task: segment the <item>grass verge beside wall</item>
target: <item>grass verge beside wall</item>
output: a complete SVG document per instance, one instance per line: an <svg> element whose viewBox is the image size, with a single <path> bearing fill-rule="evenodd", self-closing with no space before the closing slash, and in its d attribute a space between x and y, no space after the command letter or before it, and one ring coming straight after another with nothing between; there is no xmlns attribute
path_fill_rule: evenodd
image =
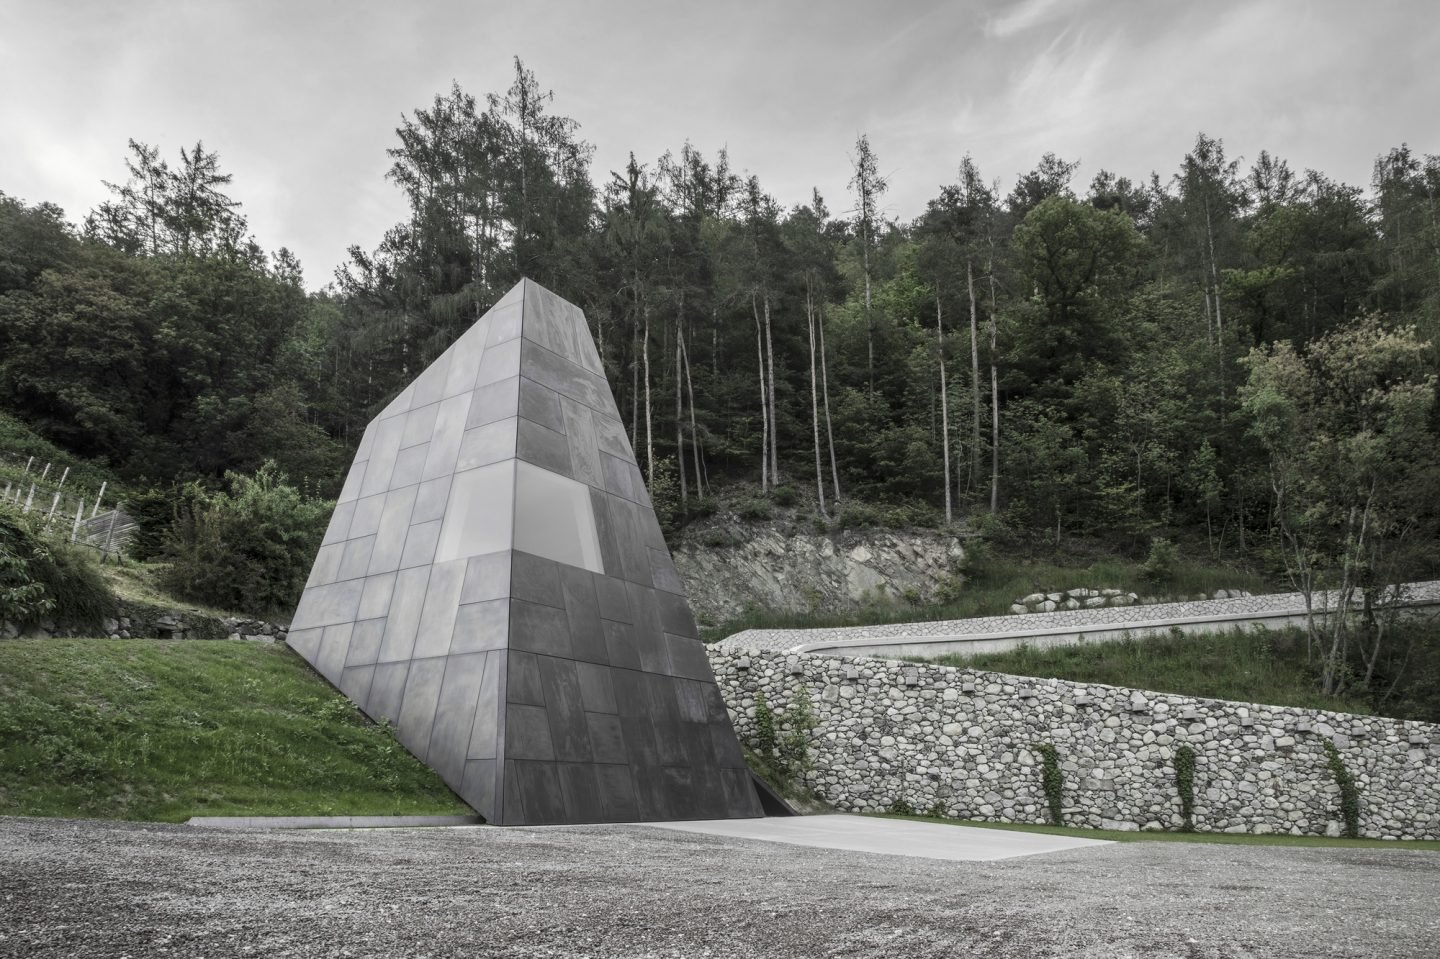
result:
<svg viewBox="0 0 1440 959"><path fill-rule="evenodd" d="M196 815L440 815L470 813L433 773L409 755L388 730L374 725L286 648L241 642L49 639L0 641L0 814L177 821Z"/></svg>

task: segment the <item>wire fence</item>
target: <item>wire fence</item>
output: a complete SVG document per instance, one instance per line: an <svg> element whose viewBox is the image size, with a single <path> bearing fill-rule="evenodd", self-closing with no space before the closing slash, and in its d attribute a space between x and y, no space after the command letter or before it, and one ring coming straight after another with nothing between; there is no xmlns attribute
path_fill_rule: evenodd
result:
<svg viewBox="0 0 1440 959"><path fill-rule="evenodd" d="M98 550L102 561L122 555L137 526L135 519L124 512L120 502L104 503L109 481L102 482L98 491L85 490L68 483L71 466L41 461L34 457L0 451L0 476L4 482L0 502L34 519L45 533L53 537L67 539L69 543Z"/></svg>

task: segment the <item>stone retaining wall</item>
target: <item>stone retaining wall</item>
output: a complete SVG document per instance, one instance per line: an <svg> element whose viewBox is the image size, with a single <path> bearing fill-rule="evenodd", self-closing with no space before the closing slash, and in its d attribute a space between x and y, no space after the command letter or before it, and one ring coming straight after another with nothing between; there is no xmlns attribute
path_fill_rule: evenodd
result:
<svg viewBox="0 0 1440 959"><path fill-rule="evenodd" d="M91 637L161 639L242 639L265 643L284 642L289 627L264 621L233 617L221 617L190 609L181 609L127 600L118 602L113 615L96 624L61 624L47 619L23 628L0 622L0 638Z"/></svg>
<svg viewBox="0 0 1440 959"><path fill-rule="evenodd" d="M1175 748L1186 743L1196 752L1194 825L1201 831L1338 835L1342 827L1339 794L1322 741L1331 740L1361 787L1361 835L1381 838L1440 839L1440 726L1306 709L1244 704L927 665L710 647L711 663L742 740L753 738L755 697L761 689L778 717L804 687L819 723L810 737L813 766L805 781L815 792L842 811L879 812L900 800L919 812L935 809L954 818L1029 823L1048 821L1036 744L1053 743L1063 769L1065 818L1068 824L1114 829L1178 829L1182 823L1173 765Z"/></svg>

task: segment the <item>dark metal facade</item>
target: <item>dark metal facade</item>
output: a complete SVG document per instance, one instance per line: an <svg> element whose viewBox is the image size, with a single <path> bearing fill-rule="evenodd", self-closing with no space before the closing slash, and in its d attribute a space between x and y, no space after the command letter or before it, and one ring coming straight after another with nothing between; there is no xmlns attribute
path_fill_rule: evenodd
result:
<svg viewBox="0 0 1440 959"><path fill-rule="evenodd" d="M761 808L584 318L579 309L527 279L516 286L368 425L288 635L290 645L375 720L389 719L402 742L492 824L524 824L755 817Z"/></svg>

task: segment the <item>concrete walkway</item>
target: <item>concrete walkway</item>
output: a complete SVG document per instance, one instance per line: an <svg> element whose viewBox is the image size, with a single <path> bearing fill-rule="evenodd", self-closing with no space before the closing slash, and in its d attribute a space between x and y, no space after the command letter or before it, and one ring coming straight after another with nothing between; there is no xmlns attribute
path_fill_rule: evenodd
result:
<svg viewBox="0 0 1440 959"><path fill-rule="evenodd" d="M727 649L877 658L931 657L946 654L969 655L1007 651L1022 645L1036 648L1185 633L1206 633L1236 628L1304 626L1311 615L1322 617L1337 604L1338 594L1316 593L1314 611L1307 611L1305 597L1299 593L1255 595L1232 598L981 617L961 620L911 622L807 629L752 629L733 634L715 645ZM1406 616L1440 614L1440 580L1406 584L1399 605Z"/></svg>
<svg viewBox="0 0 1440 959"><path fill-rule="evenodd" d="M478 815L459 816L319 816L313 817L289 816L191 817L185 825L209 829L276 829L357 829L446 827L479 825L483 822Z"/></svg>
<svg viewBox="0 0 1440 959"><path fill-rule="evenodd" d="M1111 845L1108 841L1034 833L838 814L815 816L659 823L644 824L661 829L821 848L954 861L993 861L1092 846Z"/></svg>

